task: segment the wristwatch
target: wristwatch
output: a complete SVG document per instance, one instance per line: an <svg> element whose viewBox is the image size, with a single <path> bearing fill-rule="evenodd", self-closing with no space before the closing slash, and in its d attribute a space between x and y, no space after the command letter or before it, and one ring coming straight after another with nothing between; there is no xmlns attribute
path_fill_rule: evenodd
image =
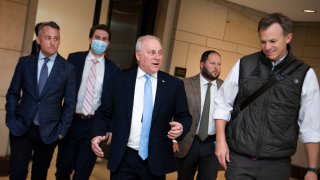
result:
<svg viewBox="0 0 320 180"><path fill-rule="evenodd" d="M319 170L319 168L314 168L308 167L307 171L310 171L316 173L318 176Z"/></svg>

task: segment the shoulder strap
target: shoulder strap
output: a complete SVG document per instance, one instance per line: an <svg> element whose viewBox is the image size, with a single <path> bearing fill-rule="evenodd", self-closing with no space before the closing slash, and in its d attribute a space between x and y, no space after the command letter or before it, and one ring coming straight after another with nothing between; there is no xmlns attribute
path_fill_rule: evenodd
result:
<svg viewBox="0 0 320 180"><path fill-rule="evenodd" d="M279 73L275 74L276 75L271 76L267 83L265 84L257 90L251 95L241 103L240 107L240 111L244 109L246 107L258 97L275 84L279 81L284 79L289 75L292 73L299 67L304 63L302 62L304 61L295 59L289 63L280 70Z"/></svg>

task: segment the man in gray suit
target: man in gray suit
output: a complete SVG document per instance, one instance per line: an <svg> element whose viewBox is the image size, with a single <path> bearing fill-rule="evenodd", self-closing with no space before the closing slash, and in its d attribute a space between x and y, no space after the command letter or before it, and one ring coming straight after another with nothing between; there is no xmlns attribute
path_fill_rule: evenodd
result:
<svg viewBox="0 0 320 180"><path fill-rule="evenodd" d="M17 65L9 88L6 97L6 124L10 131L10 146L11 150L10 163L10 179L26 179L28 171L28 164L33 150L33 159L31 179L46 179L49 166L57 141L65 136L71 124L76 102L76 85L75 74L73 65L62 57L57 52L60 40L59 26L53 21L41 24L39 34L36 41L40 44L41 48L39 53L20 58Z"/></svg>
<svg viewBox="0 0 320 180"><path fill-rule="evenodd" d="M189 110L192 116L192 125L190 130L182 141L178 141L178 146L174 149L175 153L178 172L178 180L186 180L188 179L193 180L196 172L198 169L197 180L209 180L216 179L217 173L219 169L219 163L215 155L215 133L214 120L212 116L214 107L213 106L215 97L219 88L223 82L219 77L221 69L221 57L218 52L209 49L202 54L200 62L200 68L201 72L195 76L184 79L184 83L187 96Z"/></svg>

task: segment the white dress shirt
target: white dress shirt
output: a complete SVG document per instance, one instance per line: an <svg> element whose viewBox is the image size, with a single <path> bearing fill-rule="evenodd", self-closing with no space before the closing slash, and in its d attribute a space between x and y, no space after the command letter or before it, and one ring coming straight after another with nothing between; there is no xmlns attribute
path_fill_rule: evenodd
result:
<svg viewBox="0 0 320 180"><path fill-rule="evenodd" d="M95 83L95 87L93 99L92 109L90 115L94 115L95 110L100 106L101 102L101 98L103 82L104 78L105 68L105 60L103 56L97 59L98 63L96 65L96 69L97 75ZM80 113L83 114L82 109L83 102L86 90L86 85L88 80L88 76L94 61L95 57L89 52L86 58L82 76L81 84L78 93L76 109L76 113Z"/></svg>
<svg viewBox="0 0 320 180"><path fill-rule="evenodd" d="M300 129L300 139L303 143L314 142L320 142L320 96L318 80L314 71L311 67L307 72L304 81L302 88L301 99L301 105L299 113L298 122ZM238 84L239 76L239 70L240 60L238 60L232 69L227 78L219 89L217 99L216 97L215 102L214 119L222 119L228 121L230 120L231 116L230 112L232 111L234 102L239 90Z"/></svg>
<svg viewBox="0 0 320 180"><path fill-rule="evenodd" d="M144 76L146 73L141 70L142 69L138 68L136 80L135 85L134 98L132 116L131 122L131 126L129 138L127 146L133 149L138 150L139 150L140 137L142 125L143 104L144 100L144 88L145 82L146 80ZM150 78L152 85L152 89L153 103L154 105L156 91L157 87L157 73L153 74L152 73Z"/></svg>
<svg viewBox="0 0 320 180"><path fill-rule="evenodd" d="M217 85L216 80L215 80L211 82L212 84L210 88L210 105L209 118L208 131L208 135L214 135L215 133L215 123L213 117L214 104L214 100L217 94L218 89ZM201 113L200 117L199 124L201 123L201 118L204 104L207 88L209 82L200 74L200 81L201 99ZM198 134L200 126L200 124L197 129L196 135L197 134Z"/></svg>

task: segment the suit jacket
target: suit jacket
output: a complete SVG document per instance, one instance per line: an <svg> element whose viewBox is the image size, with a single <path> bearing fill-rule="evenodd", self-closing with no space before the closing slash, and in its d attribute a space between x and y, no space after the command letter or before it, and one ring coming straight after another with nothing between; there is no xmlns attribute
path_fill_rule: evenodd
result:
<svg viewBox="0 0 320 180"><path fill-rule="evenodd" d="M77 89L76 91L77 95L81 84L81 83L83 72L84 67L86 58L89 52L90 51L84 51L80 52L70 53L67 59L69 61L74 65L76 74L76 87ZM101 101L105 101L106 99L106 97L107 87L110 86L110 80L112 76L113 75L120 72L120 68L114 63L110 60L105 57L105 67L102 91L101 97Z"/></svg>
<svg viewBox="0 0 320 180"><path fill-rule="evenodd" d="M74 68L72 64L68 62L58 54L57 56L44 88L41 94L39 95L37 75L39 52L37 54L21 57L18 62L9 88L6 97L6 124L13 135L17 136L21 136L25 134L33 123L36 112L38 112L40 123L39 127L40 135L44 143L51 143L57 140L60 135L65 136L71 124L74 110L75 110L76 98L75 87L76 89Z"/></svg>
<svg viewBox="0 0 320 180"><path fill-rule="evenodd" d="M188 105L192 118L192 125L190 130L182 141L179 141L179 152L175 152L175 156L179 158L182 158L186 156L193 142L198 127L201 113L201 99L200 78L200 74L196 74L198 75L189 78L183 79L187 96ZM223 82L222 80L218 78L216 81L219 89Z"/></svg>
<svg viewBox="0 0 320 180"><path fill-rule="evenodd" d="M184 130L183 134L189 131L191 123L191 117L188 111L186 95L185 92L183 82L179 79L160 71L159 70L158 75L156 95L154 105L149 142L149 148L148 163L151 173L155 175L163 175L167 173L175 171L175 163L172 148L172 140L167 137L167 133L170 129L169 122L173 119L179 122L183 125ZM134 70L127 71L116 77L113 82L113 87L108 96L108 100L97 109L95 116L95 135L105 135L106 132L113 131L112 140L108 163L108 166L111 171L116 171L121 162L126 150L130 131L136 78L137 74L137 69L132 69ZM111 129L111 123L113 123L113 129Z"/></svg>

